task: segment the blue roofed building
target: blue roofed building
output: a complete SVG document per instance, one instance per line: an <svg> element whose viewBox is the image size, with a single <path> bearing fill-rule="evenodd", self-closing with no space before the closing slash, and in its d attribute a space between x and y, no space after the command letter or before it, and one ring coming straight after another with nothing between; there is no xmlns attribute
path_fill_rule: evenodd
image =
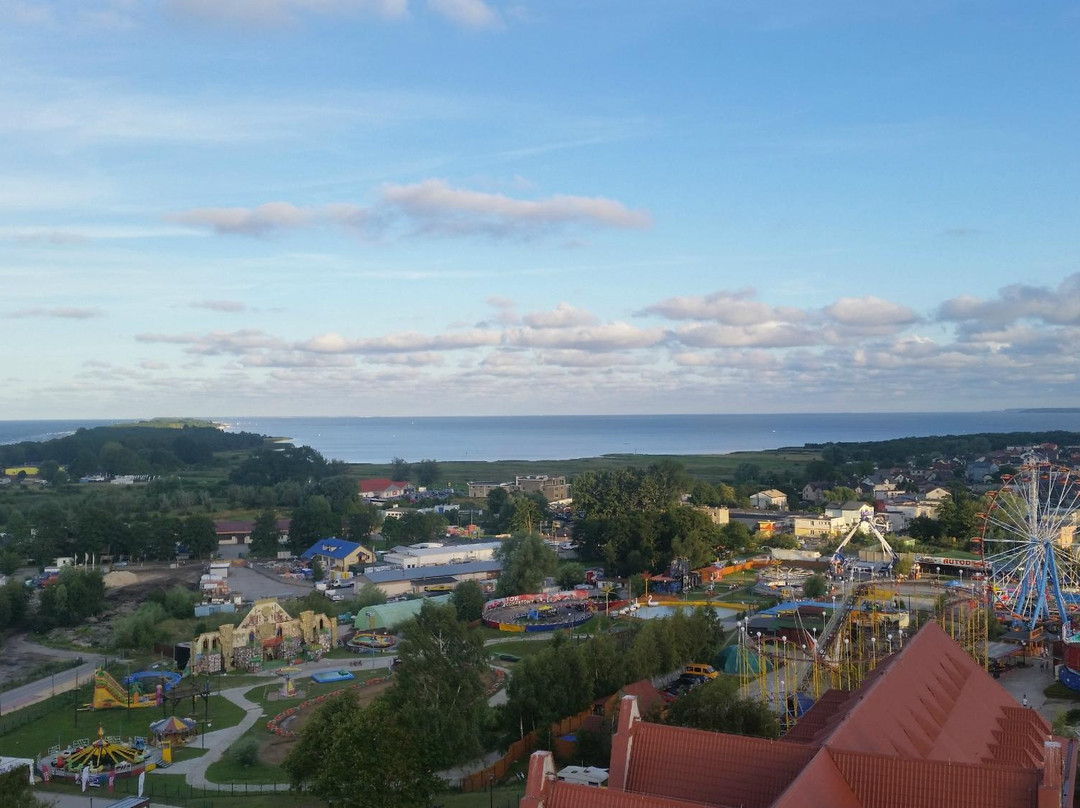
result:
<svg viewBox="0 0 1080 808"><path fill-rule="evenodd" d="M301 558L309 562L318 559L328 577L333 579L347 576L351 565L375 563L375 555L373 551L357 543L332 537L316 542L302 554Z"/></svg>

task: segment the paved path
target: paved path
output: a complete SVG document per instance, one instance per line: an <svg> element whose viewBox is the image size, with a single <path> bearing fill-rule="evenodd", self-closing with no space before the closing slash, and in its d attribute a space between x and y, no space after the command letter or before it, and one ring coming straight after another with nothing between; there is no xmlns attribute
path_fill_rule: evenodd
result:
<svg viewBox="0 0 1080 808"><path fill-rule="evenodd" d="M211 764L219 760L228 749L251 727L264 717L263 707L248 700L243 694L254 686L250 685L243 686L221 691L221 695L246 711L246 715L239 724L228 728L207 733L200 738L200 746L205 745L207 752L199 757L176 763L166 769L160 770L162 774L185 774L185 783L194 787L209 790L231 790L233 786L214 783L207 780L206 771ZM274 790L274 785L247 785L247 791Z"/></svg>
<svg viewBox="0 0 1080 808"><path fill-rule="evenodd" d="M126 794L96 794L92 796L83 796L79 794L72 794L56 792L51 792L43 786L34 789L34 794L38 800L47 805L51 805L57 808L94 808L95 803L99 808L104 808L112 803L124 798ZM171 808L155 800L153 804L154 808Z"/></svg>
<svg viewBox="0 0 1080 808"><path fill-rule="evenodd" d="M72 651L39 645L22 638L17 641L26 647L32 646L35 653L55 659L74 659L81 658L85 660L84 665L50 675L0 694L0 714L6 714L44 700L54 695L75 689L79 683L84 683L91 679L96 668L105 661L104 657L92 653Z"/></svg>

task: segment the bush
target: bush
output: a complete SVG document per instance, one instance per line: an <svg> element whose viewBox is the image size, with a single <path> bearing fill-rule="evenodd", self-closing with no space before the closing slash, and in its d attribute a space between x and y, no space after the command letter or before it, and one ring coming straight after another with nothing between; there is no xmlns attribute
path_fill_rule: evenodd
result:
<svg viewBox="0 0 1080 808"><path fill-rule="evenodd" d="M156 603L148 603L143 605L134 613L126 617L116 619L113 624L113 646L118 649L151 650L154 644L168 639L161 623L168 618L164 608Z"/></svg>
<svg viewBox="0 0 1080 808"><path fill-rule="evenodd" d="M229 748L228 753L230 760L237 765L243 768L250 768L258 763L258 757L259 743L257 739L252 737L248 737L240 739Z"/></svg>

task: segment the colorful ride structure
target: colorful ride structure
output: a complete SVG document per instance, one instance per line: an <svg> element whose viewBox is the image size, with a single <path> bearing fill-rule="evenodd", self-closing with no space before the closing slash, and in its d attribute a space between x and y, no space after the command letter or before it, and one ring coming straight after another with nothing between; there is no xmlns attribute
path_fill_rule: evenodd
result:
<svg viewBox="0 0 1080 808"><path fill-rule="evenodd" d="M150 671L133 674L123 679L126 684L121 684L103 668L98 668L94 675L93 709L136 708L161 706L165 691L171 690L180 680L179 674L154 672Z"/></svg>
<svg viewBox="0 0 1080 808"><path fill-rule="evenodd" d="M988 494L990 505L983 517L982 547L989 576L987 593L998 615L1029 630L1044 622L1055 622L1063 626L1063 635L1069 635L1070 614L1080 605L1080 565L1073 551L1077 515L1080 510L1080 478L1070 469L1054 465L1029 455L1016 474L1003 476L1001 489Z"/></svg>
<svg viewBox="0 0 1080 808"><path fill-rule="evenodd" d="M99 726L97 738L92 741L85 739L75 741L66 749L62 750L57 747L50 749L48 763L56 770L71 772L80 772L86 767L94 774L110 769L120 773L129 772L134 768L147 763L151 756L144 739L136 739L129 743L122 742L119 737L105 735L103 727Z"/></svg>
<svg viewBox="0 0 1080 808"><path fill-rule="evenodd" d="M374 649L380 650L389 648L395 645L397 639L392 635L373 632L358 632L349 639L346 644L347 649L355 652L359 652Z"/></svg>

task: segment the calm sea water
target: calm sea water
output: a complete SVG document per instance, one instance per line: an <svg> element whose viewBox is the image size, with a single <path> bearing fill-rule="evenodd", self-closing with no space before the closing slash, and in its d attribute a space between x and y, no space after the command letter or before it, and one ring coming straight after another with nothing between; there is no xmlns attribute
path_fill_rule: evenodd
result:
<svg viewBox="0 0 1080 808"><path fill-rule="evenodd" d="M230 428L287 438L298 444L309 445L330 458L353 462L386 462L396 456L412 461L428 458L446 460L567 459L617 453L656 454L709 454L777 448L829 441L873 441L899 437L1061 429L1080 432L1080 413L1056 412L981 412L965 413L702 415L570 416L383 418L273 418L213 417ZM111 421L0 421L0 443L46 439Z"/></svg>

